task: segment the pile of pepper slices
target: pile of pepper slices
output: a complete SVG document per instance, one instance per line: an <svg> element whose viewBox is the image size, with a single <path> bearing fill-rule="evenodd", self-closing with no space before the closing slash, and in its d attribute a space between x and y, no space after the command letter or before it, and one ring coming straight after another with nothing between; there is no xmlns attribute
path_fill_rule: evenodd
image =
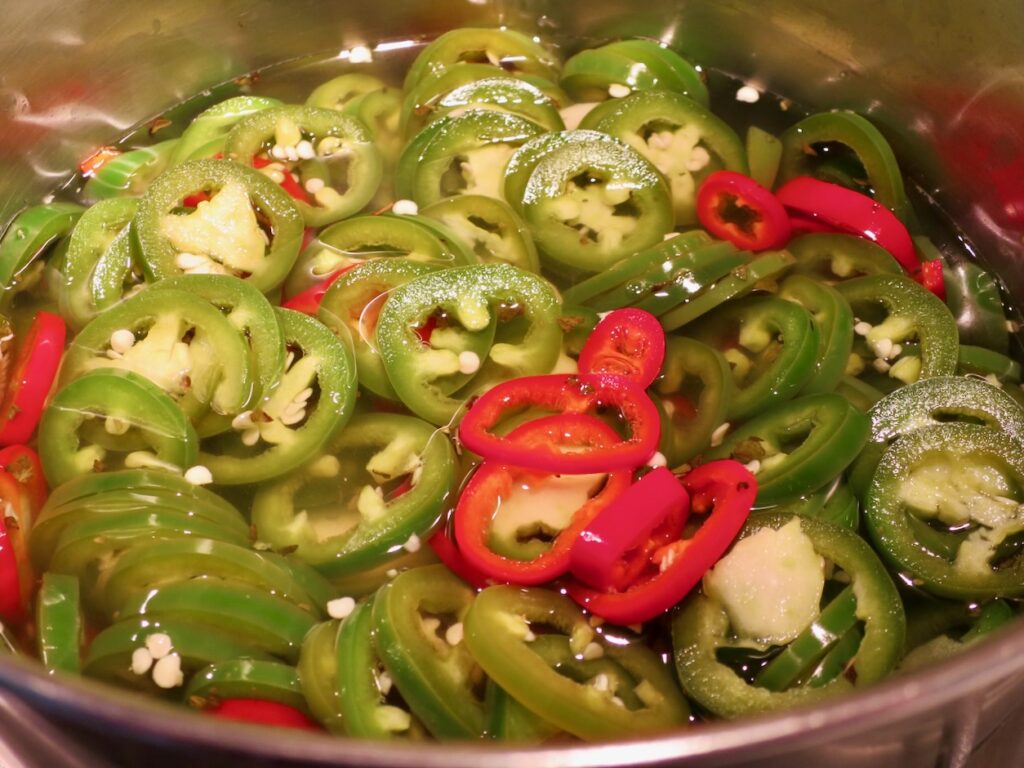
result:
<svg viewBox="0 0 1024 768"><path fill-rule="evenodd" d="M537 742L564 732L589 740L680 726L690 714L680 688L706 711L726 718L809 702L888 675L904 655L905 612L959 648L1013 618L1005 598L1024 594L1014 499L1024 487L1024 412L1016 402L1021 366L1009 357L1008 325L993 278L972 263L951 271L921 231L890 147L872 123L846 110L807 116L777 138L752 125L744 143L708 109L709 92L697 69L662 44L628 39L578 53L563 64L538 41L510 30L460 29L444 35L421 51L399 91L360 71L321 84L302 107L239 94L204 109L174 137L124 152L106 146L82 162L83 201L36 205L18 216L0 242L0 278L6 287L0 359L16 354L0 407L0 651L34 646L49 673L82 674L181 699L211 715L374 738L487 736ZM789 643L745 637L697 586L737 541L797 520L828 575L818 617ZM978 492L1003 515L940 521L911 512L906 477L982 460L1010 479ZM541 508L499 531L507 505L547 504L544 490L578 475L586 499L565 518ZM859 535L861 510L876 551L920 593L899 593L878 556ZM665 637L641 624L671 624L675 677L660 656ZM954 456L936 470L934 445Z"/></svg>

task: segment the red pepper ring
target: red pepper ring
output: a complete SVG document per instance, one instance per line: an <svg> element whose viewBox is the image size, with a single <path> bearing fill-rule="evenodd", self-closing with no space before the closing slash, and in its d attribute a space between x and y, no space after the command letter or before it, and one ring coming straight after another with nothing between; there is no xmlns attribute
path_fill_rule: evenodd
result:
<svg viewBox="0 0 1024 768"><path fill-rule="evenodd" d="M549 548L531 560L519 560L501 555L490 548L491 524L496 514L512 495L515 486L541 486L553 473L539 472L492 461L484 461L465 484L454 512L454 534L460 553L469 565L487 574L493 581L521 585L537 585L553 580L569 570L571 552L582 530L604 509L631 486L631 472L624 470L610 473L598 493L573 512L569 524L556 534ZM584 414L559 414L526 422L510 432L507 438L525 449L554 445L573 451L579 447L600 448L622 441L613 428L595 417Z"/></svg>
<svg viewBox="0 0 1024 768"><path fill-rule="evenodd" d="M551 473L585 474L635 468L644 464L656 451L660 437L660 424L657 408L639 385L623 377L609 374L583 374L571 375L553 374L517 378L500 383L475 400L463 418L459 430L460 441L468 449L490 460ZM625 440L608 446L567 453L551 445L524 446L490 431L507 415L528 407L539 407L561 413L580 414L610 407L617 408L630 434Z"/></svg>
<svg viewBox="0 0 1024 768"><path fill-rule="evenodd" d="M36 428L60 364L66 333L66 327L61 317L41 310L36 315L27 333L19 345L16 361L0 410L0 445L24 444L30 440Z"/></svg>
<svg viewBox="0 0 1024 768"><path fill-rule="evenodd" d="M584 528L571 550L570 566L575 579L598 589L625 589L636 579L655 549L679 537L689 512L689 495L671 471L658 467L642 477L614 499Z"/></svg>
<svg viewBox="0 0 1024 768"><path fill-rule="evenodd" d="M898 262L909 272L914 272L919 264L912 240L904 224L887 208L870 197L837 184L822 181L812 177L802 176L793 179L777 190L776 196L791 214L820 223L834 230L868 239L889 251Z"/></svg>
<svg viewBox="0 0 1024 768"><path fill-rule="evenodd" d="M299 710L283 703L259 699L232 698L220 700L216 705L200 710L205 714L247 723L314 731L322 731L321 727Z"/></svg>
<svg viewBox="0 0 1024 768"><path fill-rule="evenodd" d="M711 512L707 519L690 539L677 540L659 549L651 556L649 571L623 591L599 591L573 581L565 585L569 596L594 614L614 623L625 625L640 623L658 616L678 603L700 582L704 575L726 552L747 519L756 494L756 479L741 463L731 460L719 460L697 467L682 478L681 482L690 495L692 513Z"/></svg>
<svg viewBox="0 0 1024 768"><path fill-rule="evenodd" d="M755 252L782 247L791 237L791 225L785 209L773 193L745 174L724 170L712 173L701 184L696 197L696 212L701 225L714 236L732 243L741 249Z"/></svg>
<svg viewBox="0 0 1024 768"><path fill-rule="evenodd" d="M944 277L943 272L943 260L938 258L927 261L921 262L918 269L912 275L915 281L916 281L943 301L946 301L946 294Z"/></svg>
<svg viewBox="0 0 1024 768"><path fill-rule="evenodd" d="M650 386L658 375L664 362L665 348L665 333L660 323L654 315L641 309L625 308L612 311L599 322L585 342L579 356L579 370L584 373L607 373L621 375L634 381L645 389Z"/></svg>

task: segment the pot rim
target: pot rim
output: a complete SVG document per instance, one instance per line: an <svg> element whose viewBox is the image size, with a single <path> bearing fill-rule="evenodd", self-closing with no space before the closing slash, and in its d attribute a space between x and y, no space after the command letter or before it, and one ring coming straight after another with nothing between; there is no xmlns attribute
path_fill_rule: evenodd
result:
<svg viewBox="0 0 1024 768"><path fill-rule="evenodd" d="M483 757L491 768L511 768L528 762L535 768L578 766L639 766L701 758L732 756L753 748L761 759L788 749L787 740L800 733L805 747L826 741L833 742L877 726L880 721L890 724L939 711L948 703L975 713L979 708L973 700L1024 673L1024 628L1023 624L999 632L953 658L920 670L890 678L870 688L815 705L741 720L710 722L676 732L629 741L520 748L509 748L483 743L387 743L267 728L196 716L181 707L93 681L49 676L34 661L0 657L0 685L25 697L36 709L82 724L88 731L123 731L127 726L137 739L173 743L178 747L205 747L232 753L318 764L404 768L479 768Z"/></svg>

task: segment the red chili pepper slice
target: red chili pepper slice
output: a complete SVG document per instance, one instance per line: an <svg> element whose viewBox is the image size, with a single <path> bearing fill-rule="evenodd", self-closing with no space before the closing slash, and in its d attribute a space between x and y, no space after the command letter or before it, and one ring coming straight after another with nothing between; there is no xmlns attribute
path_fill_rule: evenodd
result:
<svg viewBox="0 0 1024 768"><path fill-rule="evenodd" d="M321 727L299 710L293 707L277 702L266 700L238 698L234 699L223 699L214 706L201 710L203 713L227 719L256 724L315 731L322 731Z"/></svg>
<svg viewBox="0 0 1024 768"><path fill-rule="evenodd" d="M654 551L667 543L666 536L677 540L689 512L689 495L672 472L664 468L657 468L642 477L614 499L585 526L571 550L570 565L573 575L580 581L598 589L624 589L635 580Z"/></svg>
<svg viewBox="0 0 1024 768"><path fill-rule="evenodd" d="M568 571L571 551L580 533L589 522L630 486L631 471L610 472L599 491L574 512L568 525L557 534L548 549L531 560L518 560L501 555L489 547L491 523L500 507L507 505L518 489L525 492L536 492L553 479L552 473L529 470L497 462L485 461L478 468L463 489L454 513L454 531L459 550L467 563L497 581L522 585L534 585L553 580ZM525 450L540 446L555 446L572 451L581 448L600 448L622 441L613 428L595 417L584 414L561 414L533 420L517 427L507 437Z"/></svg>
<svg viewBox="0 0 1024 768"><path fill-rule="evenodd" d="M60 364L66 335L66 327L60 316L42 311L37 313L18 350L15 366L0 409L0 446L27 443L34 433Z"/></svg>
<svg viewBox="0 0 1024 768"><path fill-rule="evenodd" d="M902 222L887 208L870 197L837 184L822 181L812 177L802 176L793 179L777 190L776 195L790 213L822 224L834 230L863 237L883 247L909 272L915 271L919 264L911 237Z"/></svg>
<svg viewBox="0 0 1024 768"><path fill-rule="evenodd" d="M620 375L632 380L645 389L650 386L661 370L665 352L665 336L663 328L655 316L643 310L634 308L623 308L611 312L600 321L585 342L578 359L579 370L584 373L606 373Z"/></svg>
<svg viewBox="0 0 1024 768"><path fill-rule="evenodd" d="M785 209L773 193L749 177L733 171L718 171L709 175L698 190L696 200L696 212L701 225L715 237L729 241L741 249L756 252L780 247L788 241L791 235L790 221Z"/></svg>
<svg viewBox="0 0 1024 768"><path fill-rule="evenodd" d="M711 514L690 539L678 539L656 550L651 557L646 571L631 585L622 591L599 591L575 582L567 583L567 593L578 603L596 615L614 623L625 625L640 623L652 619L677 604L699 583L703 576L722 556L738 534L748 516L756 494L756 479L741 463L731 460L708 462L690 472L680 480L690 496L692 513L702 514L710 510Z"/></svg>
<svg viewBox="0 0 1024 768"><path fill-rule="evenodd" d="M46 481L39 458L35 451L24 445L13 445L0 449L0 468L10 474L17 482L22 492L21 496L24 504L30 510L32 519L45 503L48 492ZM24 522L26 528L31 528L31 521Z"/></svg>
<svg viewBox="0 0 1024 768"><path fill-rule="evenodd" d="M920 263L918 270L913 273L913 278L924 287L942 300L946 301L946 293L943 272L943 263L942 259L933 259Z"/></svg>
<svg viewBox="0 0 1024 768"><path fill-rule="evenodd" d="M295 310L313 316L317 315L319 308L325 294L332 284L345 272L356 265L351 266L331 273L324 279L314 285L295 295L280 304L284 308Z"/></svg>
<svg viewBox="0 0 1024 768"><path fill-rule="evenodd" d="M660 434L658 411L639 384L623 377L609 374L589 374L567 375L553 374L516 378L499 384L475 400L460 424L459 437L465 447L487 459L525 468L554 473L585 474L635 468L644 464L656 451ZM613 408L617 409L629 434L625 440L608 446L567 453L552 445L533 445L525 447L508 438L489 432L506 416L515 411L532 406L560 413L578 414Z"/></svg>
<svg viewBox="0 0 1024 768"><path fill-rule="evenodd" d="M115 147L107 145L99 147L92 152L79 163L78 169L81 175L88 178L94 175L109 162L123 153Z"/></svg>
<svg viewBox="0 0 1024 768"><path fill-rule="evenodd" d="M311 202L308 194L298 181L294 174L286 168L282 167L280 170L283 176L283 180L278 183L285 192L295 199L308 204ZM253 157L252 162L253 168L260 169L268 166L278 161L272 160L258 155Z"/></svg>
<svg viewBox="0 0 1024 768"><path fill-rule="evenodd" d="M483 589L492 585L492 581L487 574L471 565L463 556L457 545L443 527L435 532L428 540L428 544L443 564L465 582L478 589Z"/></svg>
<svg viewBox="0 0 1024 768"><path fill-rule="evenodd" d="M28 525L20 487L17 480L5 471L0 471L0 620L15 623L23 622L26 617L26 606L30 598L33 583L26 546L25 532Z"/></svg>

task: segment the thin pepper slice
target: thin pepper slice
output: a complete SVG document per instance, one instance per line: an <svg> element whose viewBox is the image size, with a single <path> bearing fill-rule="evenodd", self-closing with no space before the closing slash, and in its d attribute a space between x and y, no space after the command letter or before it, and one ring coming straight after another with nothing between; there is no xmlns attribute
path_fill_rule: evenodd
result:
<svg viewBox="0 0 1024 768"><path fill-rule="evenodd" d="M785 209L775 196L748 176L731 171L716 171L704 179L699 188L696 198L696 212L701 225L714 236L731 242L739 248L755 252L783 247L791 237L791 226Z"/></svg>
<svg viewBox="0 0 1024 768"><path fill-rule="evenodd" d="M44 406L60 365L66 333L65 325L60 316L42 310L36 314L28 331L18 345L18 355L0 406L0 445L24 444L30 440L43 412Z"/></svg>
<svg viewBox="0 0 1024 768"><path fill-rule="evenodd" d="M204 714L264 726L278 727L310 731L322 730L299 709L279 702L260 699L230 698L222 700L214 706L203 710Z"/></svg>
<svg viewBox="0 0 1024 768"><path fill-rule="evenodd" d="M602 319L588 337L579 356L579 371L585 374L611 374L620 375L630 379L645 389L651 385L661 370L665 354L665 334L656 318L643 310L632 308L624 308L613 311Z"/></svg>
<svg viewBox="0 0 1024 768"><path fill-rule="evenodd" d="M556 375L521 377L497 385L475 400L463 418L459 430L459 438L465 447L487 458L530 469L555 473L584 474L635 468L645 463L655 451L661 429L656 408L638 385L623 377L607 374ZM554 446L535 445L526 450L507 438L490 432L506 416L527 405L568 414L588 413L609 407L617 408L630 433L623 441L606 447L565 454Z"/></svg>
<svg viewBox="0 0 1024 768"><path fill-rule="evenodd" d="M557 477L495 462L487 461L480 465L462 489L454 514L454 529L459 552L466 561L496 582L528 585L541 584L561 576L570 568L570 556L580 533L630 485L630 473L623 471L614 472L600 480L600 488L577 508L573 497L571 508L561 509L571 502L558 496L549 498L545 496L544 487L559 484ZM584 448L602 448L621 439L612 428L594 416L562 414L529 421L510 432L507 439L526 451L537 445L556 445L569 452ZM506 556L492 548L490 539L504 518L516 515L512 498L525 492L539 500L532 516L518 522L515 532L517 541L524 538L524 528L531 534L533 525L555 538L535 557L525 560ZM563 521L555 519L565 512L569 513Z"/></svg>
<svg viewBox="0 0 1024 768"><path fill-rule="evenodd" d="M82 649L84 638L84 626L80 604L78 579L73 576L55 573L44 573L36 602L36 621L39 656L48 674L63 673L77 674L80 670Z"/></svg>

